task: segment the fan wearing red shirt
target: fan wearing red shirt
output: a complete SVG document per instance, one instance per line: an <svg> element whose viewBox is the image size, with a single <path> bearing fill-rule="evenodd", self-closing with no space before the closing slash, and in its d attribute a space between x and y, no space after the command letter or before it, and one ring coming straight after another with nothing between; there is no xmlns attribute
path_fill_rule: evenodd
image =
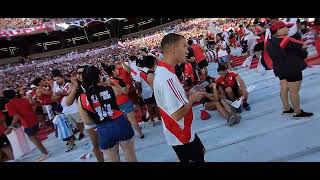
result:
<svg viewBox="0 0 320 180"><path fill-rule="evenodd" d="M5 120L5 118L4 114L0 111L0 162L8 161L9 160L13 160L14 158L14 156L11 144L5 133L5 130L7 127Z"/></svg>
<svg viewBox="0 0 320 180"><path fill-rule="evenodd" d="M46 87L46 81L41 78L35 78L33 81L33 83L36 87L37 85L36 93L38 101L41 102L42 105L44 105L46 111L49 119L52 121L54 117L53 109L51 103L52 105L52 97L53 93L50 87Z"/></svg>
<svg viewBox="0 0 320 180"><path fill-rule="evenodd" d="M5 97L9 99L9 101L5 106L5 107L8 112L9 116L13 116L13 120L11 124L6 131L6 134L10 134L18 122L20 122L20 123L24 129L24 131L35 146L40 150L42 154L37 161L39 162L45 160L49 156L48 152L41 142L39 138L36 136L37 132L39 129L39 125L36 118L36 114L33 111L32 105L30 103L27 99L17 97L15 91L13 90L5 90L3 94L4 94Z"/></svg>
<svg viewBox="0 0 320 180"><path fill-rule="evenodd" d="M225 66L219 66L217 70L219 74L219 76L216 81L216 83L219 88L219 92L222 96L223 98L228 99L231 101L234 101L244 95L243 106L248 112L250 109L250 107L248 103L247 104L248 94L245 84L241 77L235 72L231 71L228 71L227 67ZM238 112L242 110L240 108L236 110L238 111Z"/></svg>
<svg viewBox="0 0 320 180"><path fill-rule="evenodd" d="M120 78L119 77L119 72L115 65L111 65L106 69L111 81L118 87L122 90L122 94L118 95L116 98L117 104L118 104L120 109L127 115L128 119L133 127L140 136L140 140L144 138L144 134L142 132L140 127L139 127L137 122L135 118L134 112L134 108L133 103L128 96L129 88L130 87L127 83L127 86L124 81Z"/></svg>
<svg viewBox="0 0 320 180"><path fill-rule="evenodd" d="M199 44L194 44L192 40L190 40L192 39L188 40L188 45L193 49L194 55L195 60L200 70L201 76L200 74L200 79L203 80L207 77L208 73L207 67L208 65L208 61L206 59L206 55L205 57L204 51Z"/></svg>

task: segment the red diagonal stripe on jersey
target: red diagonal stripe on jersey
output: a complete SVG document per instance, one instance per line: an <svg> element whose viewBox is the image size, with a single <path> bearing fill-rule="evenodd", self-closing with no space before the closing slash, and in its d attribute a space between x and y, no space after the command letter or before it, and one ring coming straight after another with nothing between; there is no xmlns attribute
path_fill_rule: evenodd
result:
<svg viewBox="0 0 320 180"><path fill-rule="evenodd" d="M173 119L164 111L160 108L160 113L163 119L164 124L167 129L184 144L190 143L189 142L191 138L191 126L193 118L193 116L192 107L185 116L184 119L184 129L181 129L178 123Z"/></svg>

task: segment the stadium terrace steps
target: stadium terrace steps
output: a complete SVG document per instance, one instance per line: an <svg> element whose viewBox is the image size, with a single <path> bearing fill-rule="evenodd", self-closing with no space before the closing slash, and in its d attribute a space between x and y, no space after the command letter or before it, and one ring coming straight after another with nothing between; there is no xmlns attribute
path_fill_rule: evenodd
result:
<svg viewBox="0 0 320 180"><path fill-rule="evenodd" d="M244 80L247 86L252 85L257 85L256 89L250 93L249 100L251 107L251 111L244 111L241 113L242 117L240 124L230 127L226 126L226 121L221 117L217 111L209 111L211 118L205 122L200 119L200 111L204 107L200 105L193 107L194 117L193 128L198 134L207 150L205 157L206 161L269 161L308 161L313 158L319 151L320 143L318 139L320 135L320 118L316 99L319 99L320 85L320 68L308 68L302 72L304 76L300 94L301 98L301 105L305 111L310 111L316 114L308 120L294 120L290 117L281 115L282 107L279 95L280 88L279 81L274 75L272 70L268 71L263 75L259 74L255 69L245 68L236 68L236 70ZM136 138L135 143L138 160L142 162L173 162L177 161L176 155L170 146L166 144L161 125L144 128L145 139L142 141ZM51 134L44 142L44 146L50 151L51 155L46 161L57 162L75 161L76 162L96 162L95 157L85 160L80 160L81 156L91 151L83 148L90 141L87 135L82 141L76 141L78 148L71 152L65 153L66 145ZM18 161L34 161L39 155L38 150L33 150L32 152L17 160ZM216 76L217 63L210 63L208 67L209 75ZM121 151L121 160L124 161L123 155ZM107 157L104 158L108 161Z"/></svg>

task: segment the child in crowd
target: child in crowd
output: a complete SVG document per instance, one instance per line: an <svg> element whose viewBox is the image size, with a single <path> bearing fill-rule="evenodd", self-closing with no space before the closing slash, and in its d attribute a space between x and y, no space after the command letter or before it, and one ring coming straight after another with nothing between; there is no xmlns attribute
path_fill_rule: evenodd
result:
<svg viewBox="0 0 320 180"><path fill-rule="evenodd" d="M53 123L58 133L58 138L64 141L67 141L68 150L67 148L66 152L69 152L76 148L75 140L75 136L73 134L72 128L69 122L68 123L68 118L62 113L63 109L63 108L59 103L57 106L56 104L55 111L56 115L54 118Z"/></svg>

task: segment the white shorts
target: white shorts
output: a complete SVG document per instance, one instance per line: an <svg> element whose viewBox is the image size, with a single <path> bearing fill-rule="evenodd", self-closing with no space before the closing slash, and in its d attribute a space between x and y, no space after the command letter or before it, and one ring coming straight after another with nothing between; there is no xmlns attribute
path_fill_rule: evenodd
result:
<svg viewBox="0 0 320 180"><path fill-rule="evenodd" d="M78 112L77 113L67 114L65 114L68 119L69 123L74 124L78 124L82 123L82 121Z"/></svg>

